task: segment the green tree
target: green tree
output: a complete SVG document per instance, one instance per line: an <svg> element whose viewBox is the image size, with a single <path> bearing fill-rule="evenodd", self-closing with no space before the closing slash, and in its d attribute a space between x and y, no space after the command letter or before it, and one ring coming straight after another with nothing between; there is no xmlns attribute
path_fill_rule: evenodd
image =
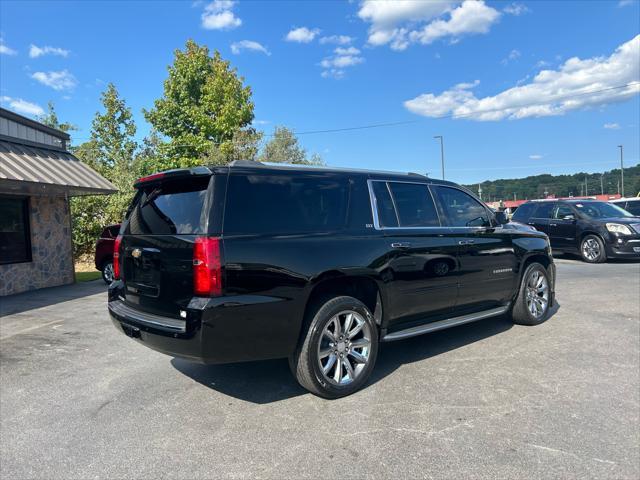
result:
<svg viewBox="0 0 640 480"><path fill-rule="evenodd" d="M224 165L236 160L257 160L261 141L263 137L263 133L251 128L247 128L242 130L238 130L230 142L227 143L225 149L221 148L217 145L213 144L209 152L203 158L203 163L209 165Z"/></svg>
<svg viewBox="0 0 640 480"><path fill-rule="evenodd" d="M176 50L173 64L168 69L169 75L164 84L164 94L160 99L156 100L152 109L144 112L146 118L158 132L168 137L169 141L162 145L163 154L173 161L175 167L196 165L204 163L210 158L213 147L217 147L223 158L234 150L233 139L237 132L250 124L254 117L254 105L251 99L251 88L244 85L244 78L238 76L237 71L215 51L211 57L208 48L189 40L186 44L184 51Z"/></svg>
<svg viewBox="0 0 640 480"><path fill-rule="evenodd" d="M92 123L91 139L95 141L100 153L99 161L109 167L116 167L116 170L129 169L133 160L137 145L134 139L136 129L131 110L120 96L114 84L110 82L101 96L101 101L104 108L104 113L97 112ZM116 178L109 178L113 182Z"/></svg>
<svg viewBox="0 0 640 480"><path fill-rule="evenodd" d="M77 127L70 123L66 122L60 123L58 118L53 101L49 101L47 105L47 112L36 119L40 122L52 128L60 130L67 133L71 131L76 131Z"/></svg>
<svg viewBox="0 0 640 480"><path fill-rule="evenodd" d="M298 164L323 165L321 157L315 153L309 157L305 149L300 146L298 139L293 131L283 126L278 126L275 129L272 139L268 142L259 158L263 162L285 163Z"/></svg>
<svg viewBox="0 0 640 480"><path fill-rule="evenodd" d="M136 128L131 112L113 84L109 84L101 97L103 112L97 112L93 120L90 140L74 148L74 153L82 161L96 170L115 185L119 192L108 196L89 196L72 198L72 209L74 233L74 248L76 255L91 253L96 239L103 227L109 224L121 222L134 194L133 185L142 170L136 154L137 145L134 139Z"/></svg>

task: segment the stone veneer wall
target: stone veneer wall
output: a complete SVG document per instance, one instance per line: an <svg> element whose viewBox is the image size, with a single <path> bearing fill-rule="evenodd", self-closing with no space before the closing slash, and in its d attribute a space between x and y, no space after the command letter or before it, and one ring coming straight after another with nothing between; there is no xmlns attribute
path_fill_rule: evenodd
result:
<svg viewBox="0 0 640 480"><path fill-rule="evenodd" d="M8 295L41 288L74 283L74 270L70 224L70 214L68 200L62 197L32 196L30 200L30 217L32 262L0 265L0 296Z"/></svg>

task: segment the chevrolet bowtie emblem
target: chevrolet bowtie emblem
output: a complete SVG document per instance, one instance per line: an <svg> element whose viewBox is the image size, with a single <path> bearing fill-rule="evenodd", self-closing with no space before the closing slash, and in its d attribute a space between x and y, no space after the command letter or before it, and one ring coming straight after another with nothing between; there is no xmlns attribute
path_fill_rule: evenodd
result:
<svg viewBox="0 0 640 480"><path fill-rule="evenodd" d="M133 249L131 254L132 256L133 257L137 259L138 258L142 255L142 250L138 248L134 248L136 249Z"/></svg>

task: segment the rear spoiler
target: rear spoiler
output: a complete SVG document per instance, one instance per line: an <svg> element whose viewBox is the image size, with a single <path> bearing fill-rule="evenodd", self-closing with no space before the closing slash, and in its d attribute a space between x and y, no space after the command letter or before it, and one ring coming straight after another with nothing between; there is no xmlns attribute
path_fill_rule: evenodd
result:
<svg viewBox="0 0 640 480"><path fill-rule="evenodd" d="M168 170L150 175L142 177L136 180L134 184L134 188L138 188L144 185L159 183L166 180L170 180L183 177L212 175L212 171L208 167L202 166L198 166L198 167Z"/></svg>

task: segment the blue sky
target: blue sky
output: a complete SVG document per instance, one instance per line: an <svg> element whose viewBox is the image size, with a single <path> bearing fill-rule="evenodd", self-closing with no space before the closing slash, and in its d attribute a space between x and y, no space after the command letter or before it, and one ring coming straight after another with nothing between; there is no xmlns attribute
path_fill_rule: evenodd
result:
<svg viewBox="0 0 640 480"><path fill-rule="evenodd" d="M114 82L134 112L140 140L150 129L140 112L162 94L162 85L175 48L182 48L189 37L216 50L235 65L254 91L256 127L269 134L277 124L302 132L399 122L414 122L380 128L300 135L301 142L311 152L320 153L329 165L427 172L440 177L440 149L433 135L444 135L448 179L464 183L545 173L568 173L616 168L619 144L624 144L626 165L638 163L640 155L640 6L638 1L499 2L455 1L326 1L103 2L1 1L0 6L0 98L3 106L31 116L53 99L61 120L76 124L75 141L79 143L89 136L91 120L99 105L99 95L107 82Z"/></svg>

